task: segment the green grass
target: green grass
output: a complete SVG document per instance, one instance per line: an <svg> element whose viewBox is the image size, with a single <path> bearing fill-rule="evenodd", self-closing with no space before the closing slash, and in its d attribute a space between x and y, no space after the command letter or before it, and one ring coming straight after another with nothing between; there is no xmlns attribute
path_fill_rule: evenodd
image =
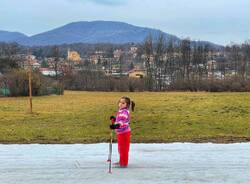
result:
<svg viewBox="0 0 250 184"><path fill-rule="evenodd" d="M28 114L28 98L23 97L19 98L0 98L0 143L85 143L108 142L109 136L109 119L110 115L114 115L117 109L117 102L120 97L125 95L131 97L136 103L135 112L132 113L132 119L131 123L132 133L131 142L174 142L178 141L199 142L237 142L250 140L250 93L186 93L182 92L160 93L152 93L148 92L136 93L115 93L93 92L78 92L66 91L64 96L55 96L37 97L33 98L33 114Z"/></svg>

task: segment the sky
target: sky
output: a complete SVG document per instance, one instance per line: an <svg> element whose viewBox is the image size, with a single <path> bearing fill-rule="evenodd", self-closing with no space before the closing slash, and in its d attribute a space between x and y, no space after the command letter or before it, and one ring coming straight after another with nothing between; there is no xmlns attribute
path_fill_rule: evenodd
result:
<svg viewBox="0 0 250 184"><path fill-rule="evenodd" d="M163 31L177 36L181 38L185 38L189 37L193 40L201 40L210 41L219 44L226 45L232 42L237 43L242 43L250 38L250 0L0 0L0 30L21 32L29 36L33 35L53 29L72 22L83 21L93 21L98 20L126 22L133 25L159 29Z"/></svg>

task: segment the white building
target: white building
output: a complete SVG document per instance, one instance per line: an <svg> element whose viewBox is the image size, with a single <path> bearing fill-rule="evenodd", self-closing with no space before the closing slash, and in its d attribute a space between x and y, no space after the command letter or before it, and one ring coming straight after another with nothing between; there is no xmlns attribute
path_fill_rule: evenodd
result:
<svg viewBox="0 0 250 184"><path fill-rule="evenodd" d="M52 76L50 77L56 76L56 72L54 70L47 68L41 68L39 69L42 74L46 76Z"/></svg>

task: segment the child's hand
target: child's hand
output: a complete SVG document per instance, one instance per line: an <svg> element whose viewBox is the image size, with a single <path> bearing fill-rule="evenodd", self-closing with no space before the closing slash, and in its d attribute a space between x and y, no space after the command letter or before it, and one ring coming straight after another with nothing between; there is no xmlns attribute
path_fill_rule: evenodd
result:
<svg viewBox="0 0 250 184"><path fill-rule="evenodd" d="M113 129L111 130L115 129L119 129L120 125L118 124L112 124L111 126L110 124L110 129Z"/></svg>

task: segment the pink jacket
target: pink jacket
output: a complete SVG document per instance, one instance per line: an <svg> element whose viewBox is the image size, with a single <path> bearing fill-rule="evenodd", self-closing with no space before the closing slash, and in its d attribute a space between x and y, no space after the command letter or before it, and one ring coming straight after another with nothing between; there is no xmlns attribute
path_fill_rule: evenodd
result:
<svg viewBox="0 0 250 184"><path fill-rule="evenodd" d="M122 108L124 109L120 109L117 113L116 116L116 120L115 124L119 124L120 126L120 128L118 129L116 129L116 133L118 134L127 133L125 132L130 132L131 130L129 125L130 123L130 113L128 109L126 108Z"/></svg>

